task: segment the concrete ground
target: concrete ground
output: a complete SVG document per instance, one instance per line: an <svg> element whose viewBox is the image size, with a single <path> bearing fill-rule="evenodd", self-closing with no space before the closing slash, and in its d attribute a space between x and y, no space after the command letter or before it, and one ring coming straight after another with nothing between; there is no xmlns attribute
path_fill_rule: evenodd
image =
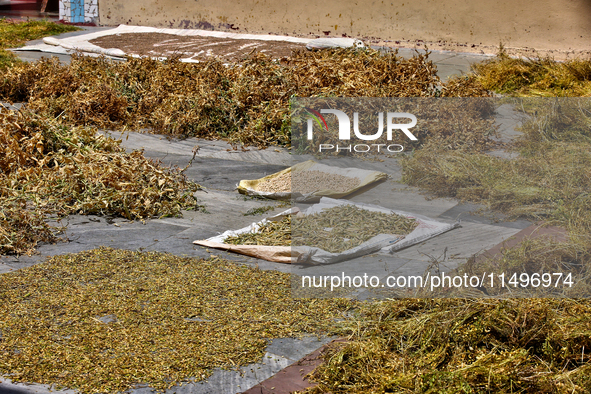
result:
<svg viewBox="0 0 591 394"><path fill-rule="evenodd" d="M452 199L428 199L417 190L400 183L401 168L395 157L380 161L351 162L345 159L322 160L324 164L346 167L353 165L386 172L391 178L368 192L352 197L352 201L374 203L399 210L418 213L448 223L461 220L461 227L391 255L372 255L341 263L336 267L295 267L204 248L192 244L194 240L205 239L229 229L238 229L260 219L264 216L243 216L251 208L274 206L264 217L285 209L279 202L254 199L237 194L236 187L241 179L257 179L292 165L295 159L287 150L281 148L234 150L226 142L191 139L180 141L167 139L161 136L131 132L121 143L129 150L143 148L147 157L162 160L163 164L185 167L193 155L193 148L198 144L200 152L186 172L189 178L206 188L196 194L204 210L184 212L182 218L168 218L148 220L145 224L117 218L72 215L66 220L67 228L64 238L67 242L39 246L39 255L28 257L0 256L0 274L23 268L42 262L47 256L77 252L103 246L135 250L159 251L197 257L207 257L213 254L244 264L255 265L262 269L296 273L302 275L314 275L337 269L350 274L374 273L383 276L421 273L436 259L445 269L453 269L473 255L491 248L532 224L526 221L509 222L497 221L474 213L479 207L460 203ZM250 389L329 341L330 339L305 338L300 340L286 338L272 341L262 362L244 367L239 371L217 371L206 382L186 385L169 390L168 393L235 393ZM483 60L480 56L433 52L431 56L436 63L442 77L467 72L471 62ZM49 393L48 386L13 384L7 379L0 378L0 393ZM509 111L499 116L505 138L511 138L515 133L516 116ZM16 52L25 60L34 61L42 53ZM150 388L135 388L134 393L148 393ZM401 51L402 56L411 56L410 51ZM367 294L359 293L358 298L365 298ZM69 55L60 59L67 62Z"/></svg>

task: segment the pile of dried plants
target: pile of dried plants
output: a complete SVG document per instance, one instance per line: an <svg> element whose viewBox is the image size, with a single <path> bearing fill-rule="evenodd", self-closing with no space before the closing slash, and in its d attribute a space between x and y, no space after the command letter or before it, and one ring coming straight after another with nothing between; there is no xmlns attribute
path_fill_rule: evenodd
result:
<svg viewBox="0 0 591 394"><path fill-rule="evenodd" d="M465 96L471 96L470 92L476 92L482 90L488 90L507 95L527 97L535 96L548 97L562 96L579 97L591 97L591 59L576 58L560 62L549 57L515 58L509 57L501 46L499 53L494 59L472 64L472 73L450 79L446 86L457 92L463 92Z"/></svg>
<svg viewBox="0 0 591 394"><path fill-rule="evenodd" d="M547 240L529 241L514 250L506 250L503 258L494 262L493 266L497 271L504 270L508 273L517 272L555 272L572 271L581 280L577 287L563 294L569 296L589 295L590 284L588 279L591 267L591 174L591 102L583 98L550 98L546 99L516 99L511 101L517 108L532 116L521 128L522 134L506 148L516 157L502 158L479 152L455 150L429 144L402 161L404 169L404 181L411 185L418 186L435 196L456 198L460 200L479 203L490 209L507 215L509 219L523 218L565 228L568 234L566 242ZM482 271L492 267L480 264Z"/></svg>
<svg viewBox="0 0 591 394"><path fill-rule="evenodd" d="M12 112L5 110L0 113L0 226L0 253L31 254L37 243L54 241L57 229L48 223L48 218L58 218L71 213L111 215L120 216L131 220L160 216L178 216L182 209L196 208L196 200L193 193L199 189L199 185L189 182L178 169L168 169L144 157L141 151L127 153L119 146L119 142L105 136L97 134L95 129L77 127L71 128L62 125L55 121L26 112Z"/></svg>
<svg viewBox="0 0 591 394"><path fill-rule="evenodd" d="M417 221L394 213L373 212L351 205L344 205L325 209L320 213L293 216L289 215L278 221L269 221L259 226L257 232L251 232L225 238L224 243L240 245L293 246L301 246L316 247L332 253L340 253L356 247L380 234L389 234L403 237L413 231L418 225Z"/></svg>
<svg viewBox="0 0 591 394"><path fill-rule="evenodd" d="M162 253L144 253L103 248L69 255L57 256L39 265L0 275L0 374L16 382L37 382L76 389L83 393L110 393L123 392L143 382L156 389L164 390L184 381L206 379L215 368L233 368L260 361L270 339L299 336L306 334L331 335L337 332L340 318L354 303L344 300L302 300L292 298L288 274L275 271L264 271L215 258L209 259L184 258Z"/></svg>
<svg viewBox="0 0 591 394"><path fill-rule="evenodd" d="M4 69L15 65L20 62L16 55L4 49L20 47L24 45L26 41L38 39L44 37L73 31L80 30L78 27L54 23L47 20L24 21L17 21L4 18L0 18L0 70L5 71Z"/></svg>
<svg viewBox="0 0 591 394"><path fill-rule="evenodd" d="M591 308L587 303L574 300L555 301L544 299L514 300L440 300L395 300L362 304L360 317L351 326L350 341L333 347L324 357L324 363L313 372L312 379L320 384L306 393L476 393L583 393L591 391L591 322L588 318Z"/></svg>
<svg viewBox="0 0 591 394"><path fill-rule="evenodd" d="M154 132L179 136L191 136L226 139L232 142L261 146L290 143L289 116L289 98L294 97L411 97L456 96L461 89L455 87L439 90L440 81L436 74L436 68L426 55L418 54L413 58L405 59L393 53L383 53L372 50L328 50L315 52L302 51L294 52L292 56L275 61L262 54L255 54L229 66L216 58L199 63L183 63L174 59L163 62L146 58L115 62L88 57L74 56L70 65L60 64L56 59L18 65L7 70L0 79L0 99L16 102L27 102L30 109L41 115L58 119L72 125L93 125L104 128L119 129L148 129ZM479 95L487 95L486 91L479 91Z"/></svg>

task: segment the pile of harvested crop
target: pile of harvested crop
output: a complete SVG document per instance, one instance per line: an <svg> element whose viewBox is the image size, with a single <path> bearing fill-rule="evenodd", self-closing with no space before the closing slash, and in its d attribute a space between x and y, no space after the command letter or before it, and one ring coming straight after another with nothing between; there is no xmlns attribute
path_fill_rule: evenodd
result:
<svg viewBox="0 0 591 394"><path fill-rule="evenodd" d="M379 234L393 234L403 236L411 233L418 224L414 219L410 219L393 213L372 212L352 205L343 205L337 207L325 209L321 212L307 215L287 216L283 220L275 222L269 221L260 227L256 233L246 233L226 238L223 242L231 244L244 245L289 246L291 245L317 247L332 253L339 253L358 246Z"/></svg>
<svg viewBox="0 0 591 394"><path fill-rule="evenodd" d="M523 135L516 139L510 149L519 155L511 160L469 151L456 151L440 146L431 145L403 161L404 181L412 185L419 186L438 196L452 196L460 199L485 203L492 208L504 211L514 217L524 216L534 219L560 219L566 205L583 203L581 198L586 199L587 192L591 186L591 176L588 169L591 165L589 130L591 102L585 99L564 98L560 99L525 99L514 103L517 109L525 108L536 115L521 127Z"/></svg>
<svg viewBox="0 0 591 394"><path fill-rule="evenodd" d="M402 236L411 233L418 224L415 220L393 213L388 214L366 210L352 205L343 205L332 208L325 209L318 213L295 217L292 223L292 244L315 247L334 253L339 253L358 246L379 234L390 234Z"/></svg>
<svg viewBox="0 0 591 394"><path fill-rule="evenodd" d="M498 301L488 300L477 301L440 299L389 301L361 305L359 319L351 324L350 341L334 347L324 357L324 363L313 372L311 379L319 384L305 393L366 393L370 392L429 393L489 392L494 393L585 393L591 390L590 372L591 322L588 318L591 308L587 303L575 300L556 300L538 299Z"/></svg>
<svg viewBox="0 0 591 394"><path fill-rule="evenodd" d="M18 65L7 70L0 78L0 100L27 102L38 113L76 125L91 125L120 129L150 129L157 133L227 139L232 142L263 146L274 144L290 145L289 98L294 97L432 97L442 94L436 89L440 82L436 74L436 68L425 54L405 59L394 54L368 50L330 50L314 52L301 51L279 61L274 61L262 54L253 55L234 65L224 65L222 61L213 59L198 63L183 63L173 59L163 62L150 59L129 59L125 62L111 62L101 59L74 56L70 65L62 65L56 59Z"/></svg>
<svg viewBox="0 0 591 394"><path fill-rule="evenodd" d="M591 101L580 98L514 99L515 108L534 115L520 127L523 134L508 147L516 157L506 159L476 152L452 150L427 144L422 151L416 151L413 156L402 159L405 183L422 188L435 196L456 198L463 201L478 203L511 219L523 218L564 228L566 233L563 240L548 239L526 240L513 249L504 250L500 257L465 268L472 274L478 275L487 272L504 272L509 279L514 274L571 273L574 285L543 288L529 285L515 290L522 296L551 295L571 297L587 297L591 292L590 274L591 270L591 198L588 193L591 188L591 143L589 130ZM488 289L491 295L499 293L500 289Z"/></svg>
<svg viewBox="0 0 591 394"><path fill-rule="evenodd" d="M281 174L276 177L267 179L261 182L257 186L257 191L266 192L287 192L307 194L316 192L322 190L328 190L343 193L355 188L361 183L360 179L356 177L351 177L314 170L302 171Z"/></svg>
<svg viewBox="0 0 591 394"><path fill-rule="evenodd" d="M291 230L292 218L290 214L281 220L275 221L267 221L265 224L261 225L256 233L243 233L238 235L225 238L223 243L238 245L255 245L278 246L291 246Z"/></svg>
<svg viewBox="0 0 591 394"><path fill-rule="evenodd" d="M35 382L76 389L83 393L123 392L142 382L162 391L191 378L198 381L208 378L214 368L232 368L261 361L269 339L297 336L305 334L332 335L340 325L336 322L354 304L344 300L298 300L291 297L289 274L241 266L216 258L206 260L180 257L161 253L144 253L103 248L75 254L54 257L39 265L0 275L0 374L18 382Z"/></svg>
<svg viewBox="0 0 591 394"><path fill-rule="evenodd" d="M193 193L199 189L199 185L189 182L179 170L163 168L159 163L146 159L139 150L128 154L114 139L96 134L96 130L85 128L69 128L58 123L26 112L0 112L0 204L3 208L0 214L0 253L32 253L37 242L55 240L54 230L46 222L48 217L60 217L71 213L116 215L132 220L160 216L178 216L182 209L196 208L196 200Z"/></svg>
<svg viewBox="0 0 591 394"><path fill-rule="evenodd" d="M548 97L559 96L574 96L587 97L591 96L591 59L573 59L563 62L559 62L549 58L534 58L528 59L512 58L502 52L497 57L489 61L474 64L472 67L475 74L474 85L490 90L514 96L544 96Z"/></svg>

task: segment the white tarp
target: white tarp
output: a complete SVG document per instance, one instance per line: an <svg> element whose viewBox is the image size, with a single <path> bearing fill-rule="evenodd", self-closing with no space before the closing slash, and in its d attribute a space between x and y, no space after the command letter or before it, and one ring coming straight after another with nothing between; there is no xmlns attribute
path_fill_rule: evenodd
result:
<svg viewBox="0 0 591 394"><path fill-rule="evenodd" d="M405 236L386 234L380 234L354 248L338 253L331 253L316 247L301 246L295 247L267 246L263 247L254 245L225 245L224 240L228 237L250 232L256 233L260 227L270 220L275 221L280 220L286 215L298 212L296 207L238 230L229 230L217 236L201 241L193 241L199 245L227 250L273 261L286 263L311 264L330 264L355 258L374 253L393 253L399 250L421 242L458 227L460 222L445 223L417 214L394 210L374 205L353 202L323 197L318 204L314 204L299 214L307 215L321 212L322 210L336 207L342 205L351 205L374 212L393 213L417 220L419 224L411 233ZM264 257L273 253L273 248L277 248L278 259L269 259ZM259 251L265 253L258 253L256 248L263 248ZM248 252L244 254L244 246Z"/></svg>
<svg viewBox="0 0 591 394"><path fill-rule="evenodd" d="M253 34L245 34L215 31L192 29L177 29L159 28L144 26L119 25L117 28L99 31L60 39L53 37L47 37L43 39L45 45L41 44L33 46L28 46L15 49L16 50L35 50L53 53L70 53L73 51L78 51L95 54L101 54L112 57L125 57L126 53L119 49L114 48L106 49L90 43L89 41L100 37L119 34L132 33L159 33L183 36L195 36L238 39L268 41L277 41L306 44L313 40L309 38L303 38L273 35ZM180 60L186 62L199 62L195 59L188 58ZM136 55L129 56L140 57Z"/></svg>
<svg viewBox="0 0 591 394"><path fill-rule="evenodd" d="M358 39L348 38L339 38L319 38L311 41L306 44L306 48L310 50L316 50L336 48L350 48L354 47L357 48L361 48L365 47L364 43Z"/></svg>

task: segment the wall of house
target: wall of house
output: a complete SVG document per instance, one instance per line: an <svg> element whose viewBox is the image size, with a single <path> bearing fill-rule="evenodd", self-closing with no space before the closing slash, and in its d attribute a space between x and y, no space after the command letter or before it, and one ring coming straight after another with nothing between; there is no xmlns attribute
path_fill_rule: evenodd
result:
<svg viewBox="0 0 591 394"><path fill-rule="evenodd" d="M149 0L135 2L119 0L100 0L99 23L105 25L131 24L177 28L191 28L225 30L240 32L298 35L338 36L345 35L364 38L372 37L388 40L414 40L437 41L442 40L467 44L498 46L501 41L508 47L528 47L543 50L553 49L562 50L574 49L591 51L591 0L585 0L411 0L377 0L373 1L343 0L308 1L274 0Z"/></svg>
<svg viewBox="0 0 591 394"><path fill-rule="evenodd" d="M97 22L98 18L98 0L60 0L59 5L59 19L67 22L74 23Z"/></svg>

